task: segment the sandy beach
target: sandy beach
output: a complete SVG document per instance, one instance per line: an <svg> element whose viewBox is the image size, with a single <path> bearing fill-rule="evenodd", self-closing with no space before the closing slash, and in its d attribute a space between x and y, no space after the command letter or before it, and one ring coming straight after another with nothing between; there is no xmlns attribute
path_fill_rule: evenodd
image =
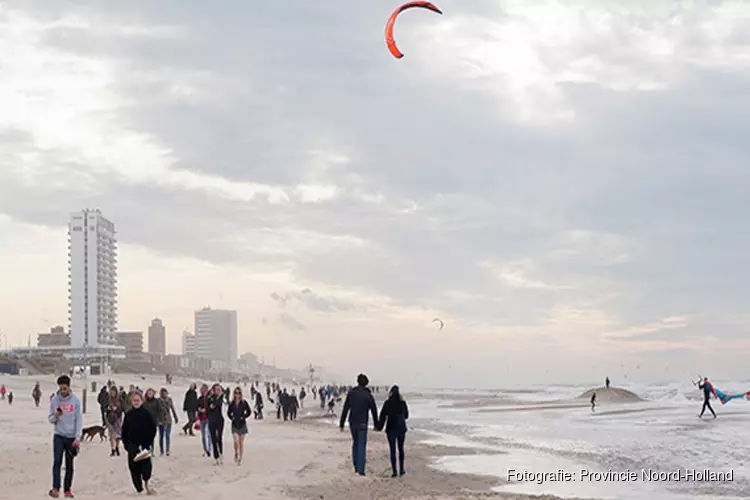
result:
<svg viewBox="0 0 750 500"><path fill-rule="evenodd" d="M216 467L209 459L202 457L199 438L185 436L177 429L172 430L172 456L154 458L154 476L152 484L158 496L187 499L232 500L251 497L274 500L312 499L446 500L555 498L494 493L490 490L499 483L496 478L445 473L432 467L434 457L477 452L469 449L433 447L417 444L417 432L410 433L407 444L407 477L391 479L385 435L371 431L368 449L368 477L364 478L354 475L351 467L349 432L342 433L329 421L319 418L318 408L301 410L302 419L296 422L278 422L275 418L251 423L251 434L247 437L245 462L239 467L230 462ZM43 405L36 409L29 394L37 378L5 377L0 380L15 393L16 401L10 407L5 400L0 405L0 421L3 427L3 453L0 459L0 499L43 498L50 487L52 426L47 422L47 400L55 385L49 380L42 380ZM74 493L80 499L136 497L129 479L125 457L109 457L109 446L97 440L84 443L75 464ZM116 376L117 384L137 383L141 387L162 387L161 380L136 377ZM87 425L100 423L94 396L88 395L88 413L83 417ZM187 381L176 381L171 387L176 406L180 407ZM225 431L225 453L231 454L231 436ZM73 385L76 394L81 395L84 381L76 380Z"/></svg>

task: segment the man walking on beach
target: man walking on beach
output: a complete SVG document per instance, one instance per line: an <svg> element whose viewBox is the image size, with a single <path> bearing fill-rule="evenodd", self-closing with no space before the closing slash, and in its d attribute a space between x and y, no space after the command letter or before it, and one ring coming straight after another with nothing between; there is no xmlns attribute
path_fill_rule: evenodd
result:
<svg viewBox="0 0 750 500"><path fill-rule="evenodd" d="M365 476L367 438L369 414L372 414L374 427L378 422L378 414L375 401L368 387L369 380L365 374L359 374L357 378L358 387L354 388L347 394L340 420L340 428L343 433L346 420L349 414L349 425L352 437L352 458L355 471L361 476Z"/></svg>
<svg viewBox="0 0 750 500"><path fill-rule="evenodd" d="M78 454L82 432L83 417L81 404L79 400L72 392L70 388L70 378L66 375L62 375L57 380L59 390L50 400L49 422L55 426L53 441L53 485L48 495L53 498L58 498L60 494L61 482L61 468L64 456L65 464L64 495L67 499L75 497L71 491L74 472L74 458Z"/></svg>

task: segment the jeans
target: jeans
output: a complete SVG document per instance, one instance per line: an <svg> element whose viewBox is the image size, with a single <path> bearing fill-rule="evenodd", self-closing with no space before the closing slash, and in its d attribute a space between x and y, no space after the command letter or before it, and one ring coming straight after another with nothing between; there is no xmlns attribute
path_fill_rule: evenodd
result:
<svg viewBox="0 0 750 500"><path fill-rule="evenodd" d="M208 421L203 419L200 423L201 440L203 447L204 452L210 456L212 448L211 445L211 440L208 427Z"/></svg>
<svg viewBox="0 0 750 500"><path fill-rule="evenodd" d="M74 461L73 448L74 438L68 438L57 435L54 435L53 442L53 468L52 473L53 485L53 489L60 490L61 486L61 469L64 456L65 466L64 491L71 491L74 473Z"/></svg>
<svg viewBox="0 0 750 500"><path fill-rule="evenodd" d="M210 422L209 423L209 428L213 450L214 458L219 459L223 454L223 439L224 419L222 419Z"/></svg>
<svg viewBox="0 0 750 500"><path fill-rule="evenodd" d="M388 433L387 437L390 450L390 458L393 475L397 475L399 471L401 475L405 474L404 461L404 451L405 433ZM399 467L397 470L396 453L398 449L398 459Z"/></svg>
<svg viewBox="0 0 750 500"><path fill-rule="evenodd" d="M166 452L169 453L171 446L171 433L172 425L170 422L169 424L163 425L158 425L159 441L159 449L161 454L163 454L165 450L164 447L166 437Z"/></svg>
<svg viewBox="0 0 750 500"><path fill-rule="evenodd" d="M355 471L361 475L365 475L366 459L367 435L368 431L366 425L356 425L352 426L350 423L350 429L352 437L352 458Z"/></svg>

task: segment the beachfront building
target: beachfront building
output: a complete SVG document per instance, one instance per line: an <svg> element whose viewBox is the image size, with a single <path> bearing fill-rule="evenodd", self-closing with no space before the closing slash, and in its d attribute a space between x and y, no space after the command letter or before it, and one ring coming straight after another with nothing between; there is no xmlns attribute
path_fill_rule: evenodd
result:
<svg viewBox="0 0 750 500"><path fill-rule="evenodd" d="M184 331L182 335L182 352L183 356L191 357L195 356L195 335L188 331Z"/></svg>
<svg viewBox="0 0 750 500"><path fill-rule="evenodd" d="M65 330L63 326L57 326L50 329L50 332L37 334L37 348L60 347L70 347L71 343L70 335Z"/></svg>
<svg viewBox="0 0 750 500"><path fill-rule="evenodd" d="M237 365L237 311L223 310L215 310L207 307L195 312L195 357L208 359L215 362L219 362L230 370L234 370Z"/></svg>
<svg viewBox="0 0 750 500"><path fill-rule="evenodd" d="M143 336L143 332L137 331L122 331L116 333L117 344L125 348L125 358L129 361L142 361L144 358L143 346L144 348Z"/></svg>
<svg viewBox="0 0 750 500"><path fill-rule="evenodd" d="M148 353L157 354L166 355L166 330L161 319L156 318L151 321L148 331Z"/></svg>
<svg viewBox="0 0 750 500"><path fill-rule="evenodd" d="M103 347L116 345L115 335L117 324L117 247L115 227L113 223L103 217L100 210L87 210L71 214L68 233L69 241L69 310L71 345L74 349Z"/></svg>

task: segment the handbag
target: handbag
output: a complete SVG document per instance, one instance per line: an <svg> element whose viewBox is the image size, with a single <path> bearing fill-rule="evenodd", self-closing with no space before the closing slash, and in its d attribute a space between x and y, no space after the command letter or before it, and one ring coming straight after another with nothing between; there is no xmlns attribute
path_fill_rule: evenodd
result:
<svg viewBox="0 0 750 500"><path fill-rule="evenodd" d="M200 430L200 423L197 421L196 421L193 428L195 429L193 430Z"/></svg>

